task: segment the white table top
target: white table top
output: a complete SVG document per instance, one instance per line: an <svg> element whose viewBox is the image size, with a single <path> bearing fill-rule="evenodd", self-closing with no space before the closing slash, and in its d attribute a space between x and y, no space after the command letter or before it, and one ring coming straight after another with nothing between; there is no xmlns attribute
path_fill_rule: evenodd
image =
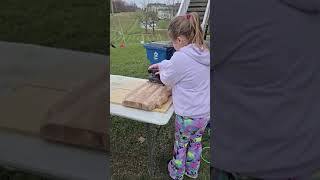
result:
<svg viewBox="0 0 320 180"><path fill-rule="evenodd" d="M4 167L10 167L22 171L55 179L82 180L107 180L110 175L109 167L110 163L109 158L111 157L109 153L70 146L58 143L53 143L46 141L39 137L28 136L21 134L0 130L0 165Z"/></svg>
<svg viewBox="0 0 320 180"><path fill-rule="evenodd" d="M154 124L159 125L164 125L168 123L170 119L173 114L174 110L172 104L171 106L166 113L164 113L154 112L141 110L127 107L117 104L110 103L110 114L113 115L124 117L130 119L141 122ZM134 80L144 80L142 79L129 77L116 75L110 75L110 89L112 89L112 83L116 82L117 83L123 83Z"/></svg>

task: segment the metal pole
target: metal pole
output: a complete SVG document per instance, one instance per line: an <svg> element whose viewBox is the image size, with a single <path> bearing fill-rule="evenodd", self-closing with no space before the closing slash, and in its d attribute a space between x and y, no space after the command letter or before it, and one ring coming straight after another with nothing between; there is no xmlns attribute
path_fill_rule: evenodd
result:
<svg viewBox="0 0 320 180"><path fill-rule="evenodd" d="M112 15L114 15L113 2L113 0L109 1L111 2L111 9Z"/></svg>
<svg viewBox="0 0 320 180"><path fill-rule="evenodd" d="M155 167L154 166L155 162L153 161L155 161L154 154L154 142L153 133L151 132L151 128L149 123L146 123L145 125L147 137L146 136L147 140L148 157L148 173L149 177L153 177L154 175L154 171Z"/></svg>

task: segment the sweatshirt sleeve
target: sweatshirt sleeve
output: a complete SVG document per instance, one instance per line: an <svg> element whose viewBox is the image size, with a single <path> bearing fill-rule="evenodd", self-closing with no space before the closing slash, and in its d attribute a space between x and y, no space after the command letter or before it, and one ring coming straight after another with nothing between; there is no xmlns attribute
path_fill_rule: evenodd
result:
<svg viewBox="0 0 320 180"><path fill-rule="evenodd" d="M160 79L164 84L172 87L181 80L183 76L182 65L180 62L181 62L182 58L180 53L176 52L171 58L170 60L164 60L158 64L159 66L160 75Z"/></svg>

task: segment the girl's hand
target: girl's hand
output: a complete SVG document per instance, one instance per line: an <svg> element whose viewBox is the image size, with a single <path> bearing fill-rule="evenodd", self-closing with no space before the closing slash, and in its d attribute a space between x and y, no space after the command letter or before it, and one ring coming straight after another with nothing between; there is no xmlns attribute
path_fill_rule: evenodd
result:
<svg viewBox="0 0 320 180"><path fill-rule="evenodd" d="M153 72L151 73L155 73L155 75L156 75L160 74L159 69L159 65L157 64L152 64L154 65L149 66L148 71L149 73Z"/></svg>
<svg viewBox="0 0 320 180"><path fill-rule="evenodd" d="M149 66L148 70L149 70L153 69L159 71L159 65L158 64L154 64L150 66Z"/></svg>

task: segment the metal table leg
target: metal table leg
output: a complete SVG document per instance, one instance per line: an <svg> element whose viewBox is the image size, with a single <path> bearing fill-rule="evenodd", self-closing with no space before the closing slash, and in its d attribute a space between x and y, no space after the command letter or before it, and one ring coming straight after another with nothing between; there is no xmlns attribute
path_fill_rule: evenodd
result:
<svg viewBox="0 0 320 180"><path fill-rule="evenodd" d="M153 145L152 134L150 131L151 131L150 126L151 125L147 123L145 126L146 128L146 133L147 137L146 137L148 149L148 174L150 177L153 176L154 173L153 168L154 161L153 157L154 158L152 153Z"/></svg>
<svg viewBox="0 0 320 180"><path fill-rule="evenodd" d="M160 128L156 128L156 133L153 133L153 129L149 123L147 123L145 124L146 132L147 138L146 136L148 151L148 175L151 177L155 175L156 162L155 153L154 154L156 147L156 140L158 139L159 133L161 129L161 126L158 127Z"/></svg>

